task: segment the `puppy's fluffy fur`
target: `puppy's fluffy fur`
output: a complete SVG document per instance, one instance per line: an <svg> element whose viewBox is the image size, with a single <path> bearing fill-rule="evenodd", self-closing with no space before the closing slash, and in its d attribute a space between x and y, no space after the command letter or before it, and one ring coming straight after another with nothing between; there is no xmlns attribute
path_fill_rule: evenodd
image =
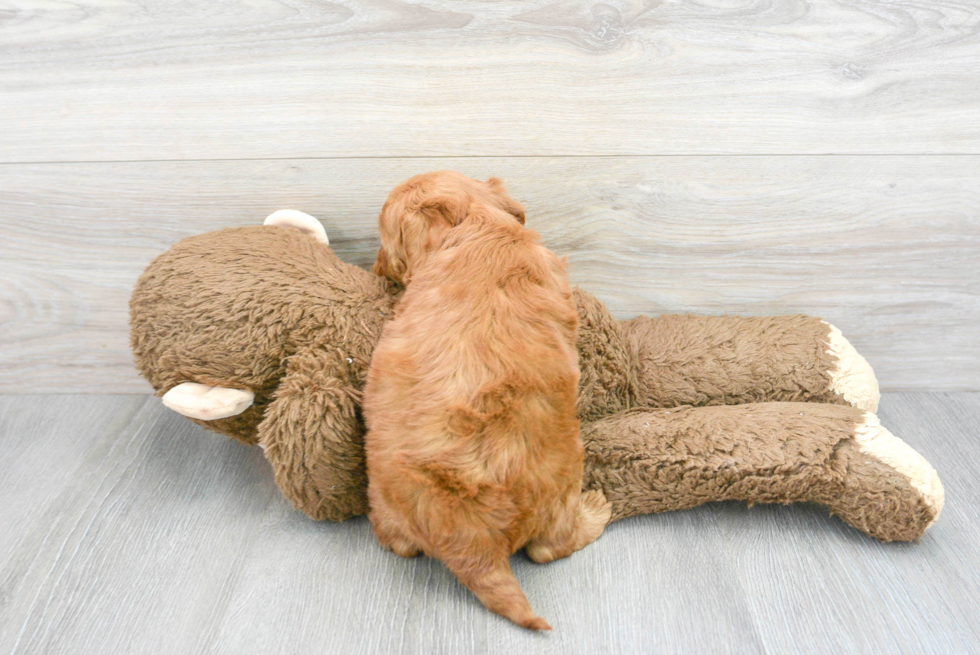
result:
<svg viewBox="0 0 980 655"><path fill-rule="evenodd" d="M530 558L541 563L566 556L596 539L609 519L609 508L600 492L581 493L583 453L575 407L578 376L576 347L577 316L563 261L539 244L538 234L524 227L523 207L508 196L499 180L480 182L453 172L437 172L413 177L392 191L380 215L381 248L374 270L408 286L373 355L364 396L370 517L380 544L406 557L422 552L439 559L491 610L529 629L551 629L543 619L535 615L510 568L508 556L526 545Z"/></svg>

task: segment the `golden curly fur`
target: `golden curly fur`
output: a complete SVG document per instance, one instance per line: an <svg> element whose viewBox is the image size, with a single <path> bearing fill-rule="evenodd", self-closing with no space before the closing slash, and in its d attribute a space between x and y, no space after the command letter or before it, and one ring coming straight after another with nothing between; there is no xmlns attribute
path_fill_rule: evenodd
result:
<svg viewBox="0 0 980 655"><path fill-rule="evenodd" d="M582 494L583 454L575 403L579 375L576 348L577 315L563 260L539 244L538 234L523 226L523 207L508 196L500 180L476 181L454 172L420 174L395 188L379 215L382 245L374 271L408 285L373 355L364 394L369 515L380 544L405 557L423 552L444 562L487 608L529 629L551 629L545 621L535 615L511 570L508 556L525 546L531 559L541 563L568 555L599 537L611 513L601 493Z"/></svg>

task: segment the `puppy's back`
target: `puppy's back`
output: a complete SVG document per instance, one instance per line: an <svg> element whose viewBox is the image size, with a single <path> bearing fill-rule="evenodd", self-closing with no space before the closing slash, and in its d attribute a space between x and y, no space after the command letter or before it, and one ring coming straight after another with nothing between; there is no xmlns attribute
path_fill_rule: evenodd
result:
<svg viewBox="0 0 980 655"><path fill-rule="evenodd" d="M548 627L532 610L512 574L507 557L547 527L550 509L581 488L582 452L575 409L578 375L575 342L577 314L561 260L539 244L537 234L521 226L508 214L492 208L472 209L467 221L454 229L439 251L430 255L413 276L374 356L365 397L365 413L369 429L367 444L372 516L379 538L389 529L443 561L489 608L526 627Z"/></svg>

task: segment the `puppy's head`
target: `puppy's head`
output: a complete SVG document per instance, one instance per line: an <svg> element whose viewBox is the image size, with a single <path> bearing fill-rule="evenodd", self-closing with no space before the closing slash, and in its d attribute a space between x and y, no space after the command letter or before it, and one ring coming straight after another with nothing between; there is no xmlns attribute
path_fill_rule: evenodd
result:
<svg viewBox="0 0 980 655"><path fill-rule="evenodd" d="M488 205L509 213L523 225L525 219L523 206L509 196L500 180L492 177L483 183L450 170L417 175L400 184L391 192L382 209L379 218L379 228L382 245L373 268L374 273L387 277L406 285L412 273L428 254L439 248L450 230L465 220L473 204Z"/></svg>

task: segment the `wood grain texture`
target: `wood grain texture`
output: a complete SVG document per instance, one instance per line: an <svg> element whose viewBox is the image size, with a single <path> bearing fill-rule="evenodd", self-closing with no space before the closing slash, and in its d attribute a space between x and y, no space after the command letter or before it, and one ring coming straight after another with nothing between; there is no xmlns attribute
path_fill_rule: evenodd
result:
<svg viewBox="0 0 980 655"><path fill-rule="evenodd" d="M765 652L722 543L718 527L709 515L678 515L667 521L613 525L603 537L603 549L589 549L553 565L537 566L521 554L512 558L512 566L534 609L555 627L548 636L531 634L488 612L440 563L423 557L405 561L379 547L365 518L339 524L300 523L284 502L263 527L212 652L296 653L318 643L329 652L362 654L547 652L556 654L611 652L679 652L700 644L707 652L723 652L734 641L744 653ZM617 570L630 570L629 575L618 575Z"/></svg>
<svg viewBox="0 0 980 655"><path fill-rule="evenodd" d="M381 653L644 653L659 652L782 653L871 652L966 653L980 650L980 629L974 616L980 592L980 473L975 455L979 446L980 394L884 394L880 415L884 423L933 462L945 483L947 502L943 516L917 544L882 544L863 536L815 506L754 506L728 502L665 515L637 517L613 524L599 540L567 560L539 567L518 554L512 564L534 607L556 627L550 635L531 634L485 611L440 564L423 558L404 560L379 548L364 518L339 524L311 522L279 496L260 451L211 434L164 409L156 398L99 396L0 396L0 437L14 474L0 476L0 519L17 530L0 534L0 652L18 653Z"/></svg>
<svg viewBox="0 0 980 655"><path fill-rule="evenodd" d="M193 652L223 611L265 509L276 490L261 453L229 448L224 438L207 435L181 417L161 409L159 399L143 397L119 399L100 396L85 399L35 396L3 398L4 410L31 427L30 437L45 445L44 452L55 460L76 447L75 440L89 444L76 469L64 478L59 496L49 502L45 466L35 467L36 478L24 486L38 498L33 525L27 526L3 563L0 612L0 651L19 653ZM76 433L92 425L63 426L64 420L81 417L92 411L104 414L110 423L103 431ZM0 507L12 502L26 490L4 476ZM82 402L90 409L78 411Z"/></svg>
<svg viewBox="0 0 980 655"><path fill-rule="evenodd" d="M976 460L980 437L976 428L980 414L980 394L884 394L879 413L882 423L926 457L936 468L945 487L946 505L939 521L916 543L884 544L868 540L838 521L828 521L824 509L799 507L788 513L782 507L732 505L714 507L725 534L725 540L768 652L863 652L968 653L980 649L980 625L975 618L980 592L980 541L980 515L976 509L980 500Z"/></svg>
<svg viewBox="0 0 980 655"><path fill-rule="evenodd" d="M399 180L426 170L452 168L477 177L500 175L528 210L528 224L541 232L546 245L569 258L571 279L607 302L618 318L670 312L819 315L841 328L876 370L883 389L980 390L980 339L980 156L926 157L663 157L304 160L241 162L163 162L0 166L0 392L147 392L132 366L127 337L127 301L134 281L150 260L182 237L225 227L256 224L274 210L290 206L322 219L335 249L344 260L369 267L377 250L376 216L388 192Z"/></svg>
<svg viewBox="0 0 980 655"><path fill-rule="evenodd" d="M773 2L618 0L557 3L552 0L429 0L423 3L386 0L233 0L175 4L167 0L43 2L39 0L6 0L0 7L0 117L0 162L301 157L772 153L980 153L980 6L959 0L887 1L780 0Z"/></svg>
<svg viewBox="0 0 980 655"><path fill-rule="evenodd" d="M47 397L15 398L0 396L0 438L3 450L3 501L0 506L0 569L7 571L10 564L8 557L52 503L56 501L69 480L84 464L84 457L93 447L104 432L117 430L130 419L137 408L145 404L146 400L138 396L104 397L93 403L84 396L71 396L55 401L59 411L44 412L44 408L53 401ZM5 589L9 581L5 577L3 584Z"/></svg>

